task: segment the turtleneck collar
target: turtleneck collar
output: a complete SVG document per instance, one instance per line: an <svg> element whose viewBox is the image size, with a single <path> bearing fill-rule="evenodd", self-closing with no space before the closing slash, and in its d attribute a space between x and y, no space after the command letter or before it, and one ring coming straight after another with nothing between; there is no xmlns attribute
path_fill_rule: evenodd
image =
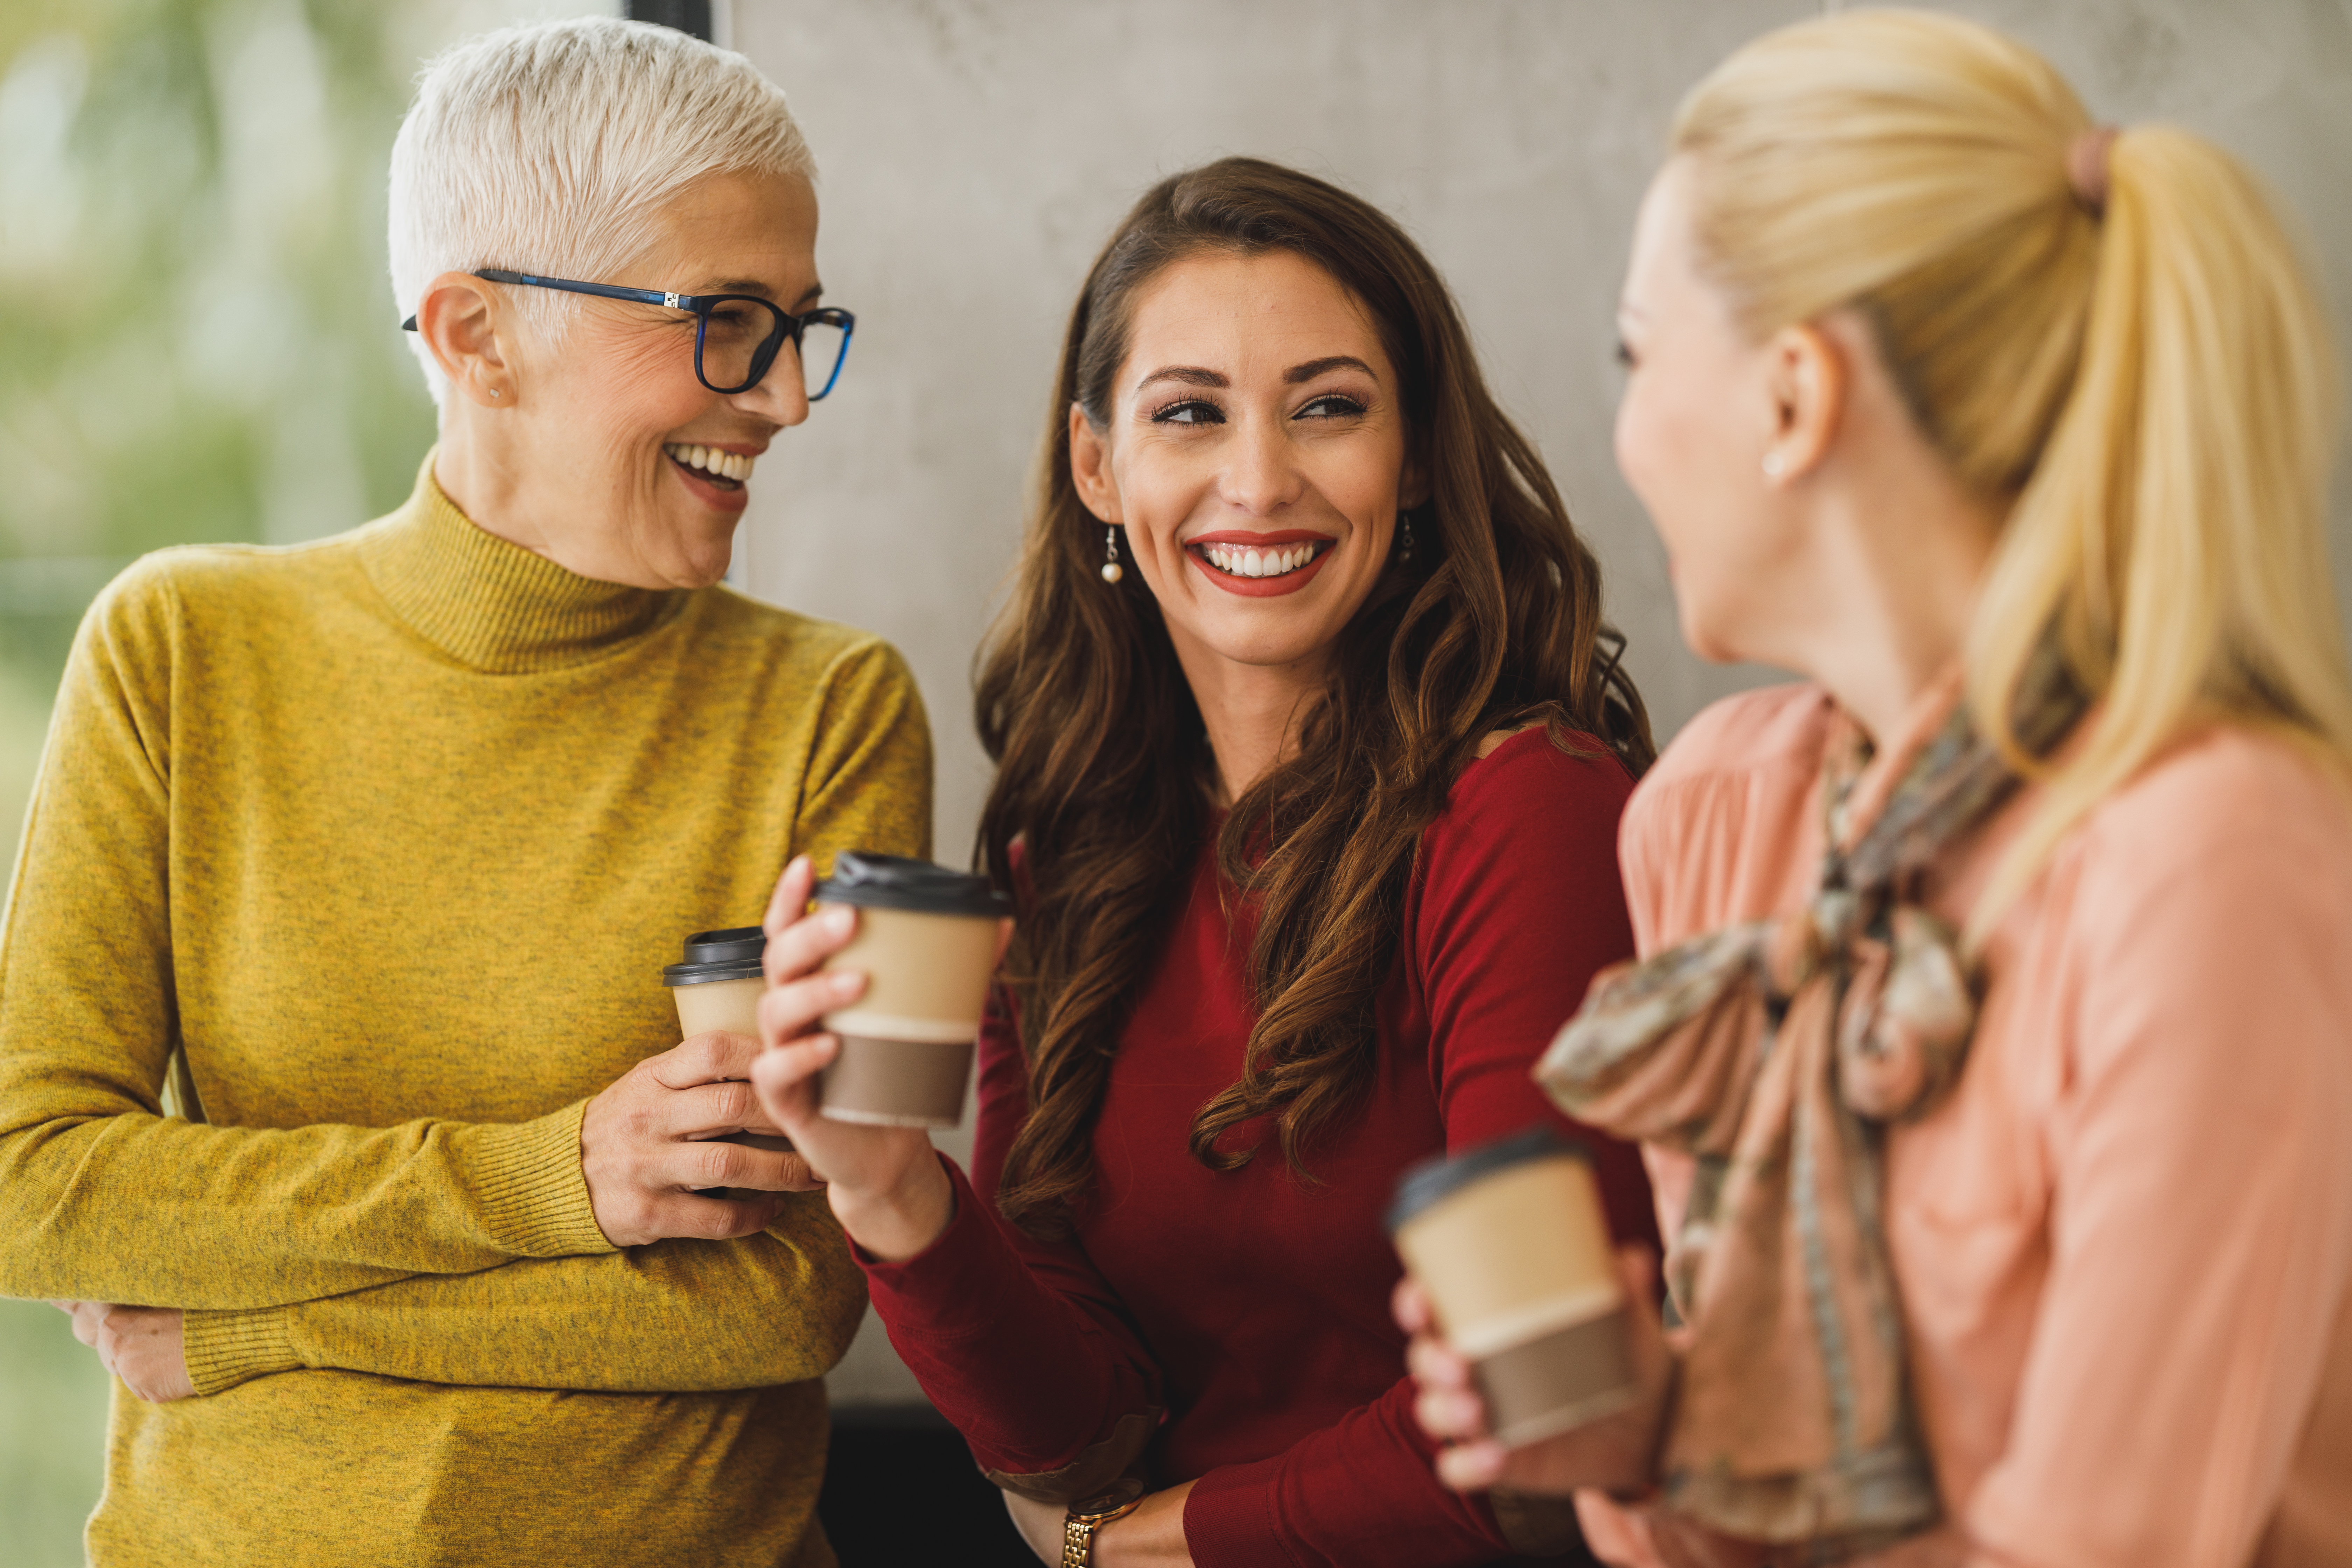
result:
<svg viewBox="0 0 2352 1568"><path fill-rule="evenodd" d="M413 495L399 510L368 528L362 546L366 574L396 616L417 634L458 662L488 674L531 673L586 663L667 622L685 604L687 590L652 590L583 578L539 555L492 534L467 519L443 491L434 475L434 454L427 452Z"/></svg>

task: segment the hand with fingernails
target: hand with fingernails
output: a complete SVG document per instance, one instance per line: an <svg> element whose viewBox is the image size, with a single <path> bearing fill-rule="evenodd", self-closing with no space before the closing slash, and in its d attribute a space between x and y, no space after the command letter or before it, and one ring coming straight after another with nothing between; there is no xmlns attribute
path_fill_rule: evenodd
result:
<svg viewBox="0 0 2352 1568"><path fill-rule="evenodd" d="M800 1152L770 1151L719 1141L736 1131L776 1135L779 1128L762 1112L749 1080L760 1042L746 1036L716 1030L693 1037L668 1051L642 1061L590 1102L581 1127L582 1164L596 1224L614 1247L628 1247L669 1237L727 1239L754 1235L775 1220L786 1193L811 1191L822 1185ZM746 1188L777 1195L740 1196ZM723 1197L709 1189L736 1189Z"/></svg>
<svg viewBox="0 0 2352 1568"><path fill-rule="evenodd" d="M821 971L821 964L849 943L858 928L855 908L833 904L807 913L815 879L810 860L801 856L786 867L762 925L769 937L764 960L768 988L758 1007L763 1048L750 1071L762 1110L791 1139L825 1185L832 1209L854 1242L877 1258L898 1262L922 1252L943 1232L954 1213L953 1189L923 1131L835 1121L819 1114L817 1076L838 1052L838 1039L823 1031L823 1015L853 1003L866 992L866 977L861 971ZM1011 934L1010 921L1000 930L998 957Z"/></svg>

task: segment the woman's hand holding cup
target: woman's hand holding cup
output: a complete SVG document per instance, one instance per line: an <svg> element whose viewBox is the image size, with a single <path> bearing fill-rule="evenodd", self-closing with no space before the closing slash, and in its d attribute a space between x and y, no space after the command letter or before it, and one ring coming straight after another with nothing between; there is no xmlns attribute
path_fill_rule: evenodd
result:
<svg viewBox="0 0 2352 1568"><path fill-rule="evenodd" d="M1418 1391L1414 1413L1424 1432L1443 1445L1436 1462L1440 1479L1458 1491L1475 1492L1501 1487L1529 1493L1574 1497L1588 1547L1604 1563L1664 1563L1671 1568L1755 1568L1774 1558L1767 1544L1726 1536L1647 1501L1620 1500L1651 1491L1673 1385L1674 1355L1655 1309L1656 1263L1648 1247L1624 1247L1616 1256L1631 1302L1632 1353L1643 1392L1639 1403L1594 1422L1508 1450L1492 1437L1485 1401L1476 1388L1472 1362L1449 1347L1439 1330L1428 1292L1410 1276L1399 1282L1391 1305L1396 1320L1412 1336L1406 1362ZM1963 1556L1950 1551L1953 1538L1939 1531L1933 1539L1917 1536L1884 1560L1888 1568L1956 1568Z"/></svg>
<svg viewBox="0 0 2352 1568"><path fill-rule="evenodd" d="M1627 1289L1632 1358L1642 1385L1642 1398L1626 1409L1546 1438L1507 1450L1492 1436L1486 1405L1474 1378L1472 1362L1448 1345L1439 1330L1426 1289L1409 1277L1400 1282L1392 1302L1396 1321L1412 1336L1407 1353L1407 1368L1418 1387L1415 1418L1429 1436L1444 1445L1436 1460L1440 1479L1459 1491L1478 1491L1502 1486L1528 1492L1564 1496L1586 1488L1612 1492L1640 1491L1650 1485L1672 1379L1673 1358L1654 1303L1657 1270L1648 1248L1622 1248L1617 1262Z"/></svg>
<svg viewBox="0 0 2352 1568"><path fill-rule="evenodd" d="M764 955L767 989L758 1006L763 1050L750 1073L761 1105L827 1184L830 1205L854 1242L878 1258L898 1261L922 1252L943 1232L953 1215L953 1190L923 1130L838 1121L820 1115L818 1076L837 1056L841 1042L823 1028L824 1015L855 1003L866 990L866 975L853 970L822 971L824 963L849 944L857 931L857 910L835 903L805 914L816 879L806 856L793 858L781 878L763 925L769 938Z"/></svg>

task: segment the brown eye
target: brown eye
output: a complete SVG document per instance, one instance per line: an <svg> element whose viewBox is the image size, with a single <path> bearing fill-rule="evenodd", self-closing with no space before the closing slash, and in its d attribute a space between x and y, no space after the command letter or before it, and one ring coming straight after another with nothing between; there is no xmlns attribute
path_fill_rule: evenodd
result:
<svg viewBox="0 0 2352 1568"><path fill-rule="evenodd" d="M765 320L755 321L755 316L764 317L765 312L757 312L748 306L730 303L719 306L709 311L705 331L707 341L723 341L730 343L751 341L765 331Z"/></svg>
<svg viewBox="0 0 2352 1568"><path fill-rule="evenodd" d="M1151 415L1152 423L1195 425L1223 423L1223 412L1213 405L1201 400L1188 400L1167 405Z"/></svg>
<svg viewBox="0 0 2352 1568"><path fill-rule="evenodd" d="M1316 398L1301 408L1294 418L1339 418L1360 416L1367 411L1363 405L1345 395L1333 394Z"/></svg>

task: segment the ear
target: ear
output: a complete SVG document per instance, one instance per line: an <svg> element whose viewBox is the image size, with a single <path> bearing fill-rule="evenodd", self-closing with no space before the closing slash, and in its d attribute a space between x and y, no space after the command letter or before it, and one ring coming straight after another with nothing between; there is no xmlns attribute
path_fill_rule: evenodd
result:
<svg viewBox="0 0 2352 1568"><path fill-rule="evenodd" d="M1775 488L1784 488L1819 468L1840 434L1853 373L1843 347L1819 325L1811 322L1782 329L1767 344L1766 388L1769 398L1764 459L1765 480Z"/></svg>
<svg viewBox="0 0 2352 1568"><path fill-rule="evenodd" d="M1078 498L1097 519L1113 526L1123 522L1118 489L1108 470L1108 446L1088 419L1080 405L1074 401L1069 410L1069 446L1072 480Z"/></svg>
<svg viewBox="0 0 2352 1568"><path fill-rule="evenodd" d="M518 403L511 327L502 321L506 303L488 282L466 273L451 271L433 279L420 299L415 316L416 329L453 387L481 407L502 410Z"/></svg>

